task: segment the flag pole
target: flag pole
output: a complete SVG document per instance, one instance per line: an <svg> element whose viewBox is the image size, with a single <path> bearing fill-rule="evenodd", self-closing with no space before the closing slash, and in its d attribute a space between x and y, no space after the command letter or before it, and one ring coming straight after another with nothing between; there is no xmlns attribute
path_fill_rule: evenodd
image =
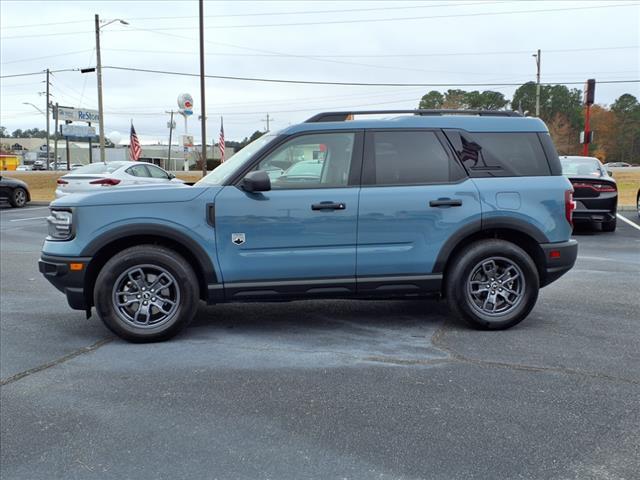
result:
<svg viewBox="0 0 640 480"><path fill-rule="evenodd" d="M205 98L205 72L204 49L204 30L203 25L204 11L203 13L204 5L204 0L199 0L199 36L200 58L200 85L201 107L201 128L202 150L202 173L203 177L206 176L207 172L206 123Z"/></svg>

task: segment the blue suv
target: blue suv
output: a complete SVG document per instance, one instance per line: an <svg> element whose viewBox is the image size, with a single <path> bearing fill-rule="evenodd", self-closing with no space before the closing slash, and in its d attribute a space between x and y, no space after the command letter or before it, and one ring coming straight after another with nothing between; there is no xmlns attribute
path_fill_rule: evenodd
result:
<svg viewBox="0 0 640 480"><path fill-rule="evenodd" d="M562 173L559 159L544 122L512 112L411 110L388 112L332 112L319 114L303 123L258 138L193 186L145 189L104 187L103 192L71 195L53 202L39 268L48 280L66 295L70 307L91 313L92 306L110 330L129 341L157 341L173 337L193 319L201 299L209 303L330 298L421 298L432 296L447 298L453 314L482 329L505 329L523 320L535 305L539 289L556 280L575 264L578 243L571 239L573 202L571 184ZM375 119L365 114L403 114L390 119Z"/></svg>

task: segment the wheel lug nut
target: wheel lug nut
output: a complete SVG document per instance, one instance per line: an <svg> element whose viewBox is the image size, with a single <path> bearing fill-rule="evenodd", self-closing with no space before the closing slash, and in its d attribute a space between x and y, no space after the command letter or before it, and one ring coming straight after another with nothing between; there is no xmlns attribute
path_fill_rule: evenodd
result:
<svg viewBox="0 0 640 480"><path fill-rule="evenodd" d="M156 301L156 297L152 297L151 299L152 301Z"/></svg>
<svg viewBox="0 0 640 480"><path fill-rule="evenodd" d="M136 298L140 299L141 297L141 295L136 295Z"/></svg>
<svg viewBox="0 0 640 480"><path fill-rule="evenodd" d="M150 293L154 293L155 290L153 289L149 290L152 292Z"/></svg>
<svg viewBox="0 0 640 480"><path fill-rule="evenodd" d="M147 305L148 303L149 302L145 301L144 300L143 305Z"/></svg>
<svg viewBox="0 0 640 480"><path fill-rule="evenodd" d="M502 290L502 288L500 288L497 290L501 292Z"/></svg>
<svg viewBox="0 0 640 480"><path fill-rule="evenodd" d="M142 291L145 291L146 289L146 287L142 287Z"/></svg>

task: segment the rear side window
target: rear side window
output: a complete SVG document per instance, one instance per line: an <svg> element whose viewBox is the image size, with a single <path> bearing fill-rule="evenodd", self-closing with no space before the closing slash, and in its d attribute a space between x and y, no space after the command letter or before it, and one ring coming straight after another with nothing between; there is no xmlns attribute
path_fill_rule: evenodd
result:
<svg viewBox="0 0 640 480"><path fill-rule="evenodd" d="M149 177L149 175L145 166L143 165L136 165L127 169L126 172L130 175L138 177Z"/></svg>
<svg viewBox="0 0 640 480"><path fill-rule="evenodd" d="M551 174L548 162L542 145L537 133L531 132L524 133L512 132L469 133L457 131L447 131L446 133L464 166L474 176L547 176Z"/></svg>
<svg viewBox="0 0 640 480"><path fill-rule="evenodd" d="M464 171L456 161L450 157L435 133L430 131L375 131L367 133L368 146L365 156L368 164L365 168L366 176L363 183L379 185L413 185L454 182L466 177Z"/></svg>

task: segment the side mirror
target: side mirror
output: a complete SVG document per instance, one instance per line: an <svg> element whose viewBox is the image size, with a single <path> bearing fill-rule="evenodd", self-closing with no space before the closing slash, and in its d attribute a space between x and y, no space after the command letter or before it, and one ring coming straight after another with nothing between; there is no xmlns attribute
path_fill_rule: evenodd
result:
<svg viewBox="0 0 640 480"><path fill-rule="evenodd" d="M607 170L607 173L609 176L613 176L613 172L611 170Z"/></svg>
<svg viewBox="0 0 640 480"><path fill-rule="evenodd" d="M175 178L177 177L173 174L168 172L168 177L170 180Z"/></svg>
<svg viewBox="0 0 640 480"><path fill-rule="evenodd" d="M271 190L271 182L267 172L259 170L250 172L244 177L241 183L241 187L248 192L258 192L267 191Z"/></svg>

